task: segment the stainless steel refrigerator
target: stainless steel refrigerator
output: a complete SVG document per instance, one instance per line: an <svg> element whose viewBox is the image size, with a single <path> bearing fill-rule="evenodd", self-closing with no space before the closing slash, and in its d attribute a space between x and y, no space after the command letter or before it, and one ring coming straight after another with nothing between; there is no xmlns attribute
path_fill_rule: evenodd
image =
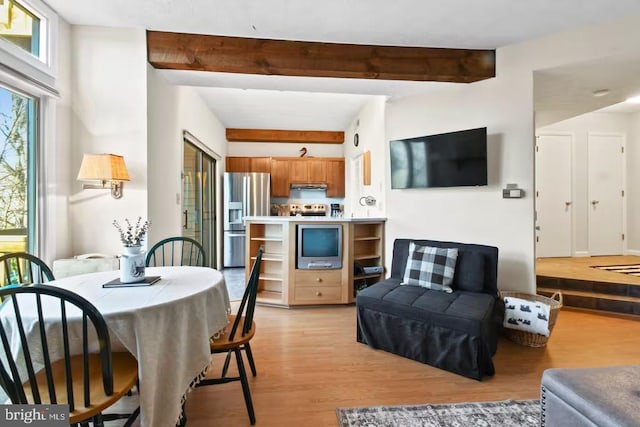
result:
<svg viewBox="0 0 640 427"><path fill-rule="evenodd" d="M224 173L224 226L223 237L224 267L243 267L245 263L245 241L246 235L243 217L248 216L270 216L270 173Z"/></svg>

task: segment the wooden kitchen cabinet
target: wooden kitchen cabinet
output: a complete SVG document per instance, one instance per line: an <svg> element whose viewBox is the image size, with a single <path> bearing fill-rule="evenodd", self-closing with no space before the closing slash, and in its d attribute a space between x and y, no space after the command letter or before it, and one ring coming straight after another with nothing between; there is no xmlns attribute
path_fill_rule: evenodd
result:
<svg viewBox="0 0 640 427"><path fill-rule="evenodd" d="M309 182L308 177L308 162L305 160L290 160L290 167L289 178L290 182L297 183L305 183Z"/></svg>
<svg viewBox="0 0 640 427"><path fill-rule="evenodd" d="M325 183L327 179L326 159L305 159L293 160L291 161L290 176L290 182L295 183Z"/></svg>
<svg viewBox="0 0 640 427"><path fill-rule="evenodd" d="M355 302L356 290L363 288L385 278L384 270L375 273L354 269L356 265L363 267L384 266L385 219L329 218L317 221L298 220L294 217L264 217L247 219L246 254L246 269L245 274L248 278L255 255L260 246L265 247L259 277L257 303L266 305L280 307L350 304ZM297 244L296 231L300 223L309 224L342 224L342 265L341 269L314 270L297 268L296 262Z"/></svg>
<svg viewBox="0 0 640 427"><path fill-rule="evenodd" d="M340 198L345 197L345 164L344 159L337 159L335 160L328 160L325 162L326 166L326 175L327 189L326 193L327 197L336 198Z"/></svg>
<svg viewBox="0 0 640 427"><path fill-rule="evenodd" d="M327 182L327 171L326 166L327 162L323 159L311 159L307 161L308 165L308 182L313 183L323 183Z"/></svg>
<svg viewBox="0 0 640 427"><path fill-rule="evenodd" d="M250 157L226 157L225 168L226 172L250 172Z"/></svg>
<svg viewBox="0 0 640 427"><path fill-rule="evenodd" d="M250 172L267 173L271 172L271 157L250 157L250 165L249 170Z"/></svg>
<svg viewBox="0 0 640 427"><path fill-rule="evenodd" d="M272 158L270 162L271 182L271 197L282 197L286 198L289 197L290 183L290 161L287 159Z"/></svg>
<svg viewBox="0 0 640 427"><path fill-rule="evenodd" d="M271 173L271 157L232 157L226 157L225 167L227 172L246 172Z"/></svg>
<svg viewBox="0 0 640 427"><path fill-rule="evenodd" d="M271 185L272 197L280 197L285 198L289 197L290 183L327 183L327 197L336 198L345 197L345 163L343 158L303 158L281 157L232 157L226 157L226 172L256 172L271 173Z"/></svg>

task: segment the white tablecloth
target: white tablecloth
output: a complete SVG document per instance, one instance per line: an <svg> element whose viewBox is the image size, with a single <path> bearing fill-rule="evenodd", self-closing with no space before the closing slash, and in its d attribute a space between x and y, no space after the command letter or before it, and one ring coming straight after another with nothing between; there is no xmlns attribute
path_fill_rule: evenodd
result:
<svg viewBox="0 0 640 427"><path fill-rule="evenodd" d="M175 426L181 412L182 399L209 365L210 361L209 337L226 327L230 307L228 294L222 273L209 268L195 267L154 267L146 269L146 276L161 276L161 280L151 286L137 287L103 288L102 284L119 277L118 271L93 273L56 280L47 284L65 288L79 294L94 304L104 317L109 327L114 350L124 347L136 357L139 366L141 425L150 427L165 426ZM29 315L23 311L23 317Z"/></svg>

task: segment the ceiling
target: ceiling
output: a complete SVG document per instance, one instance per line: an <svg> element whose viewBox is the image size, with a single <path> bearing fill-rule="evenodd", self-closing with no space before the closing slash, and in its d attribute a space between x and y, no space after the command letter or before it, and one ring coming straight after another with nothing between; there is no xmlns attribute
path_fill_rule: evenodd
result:
<svg viewBox="0 0 640 427"><path fill-rule="evenodd" d="M493 49L568 29L640 14L640 0L540 0L533 2L506 0L397 0L393 2L386 0L328 0L322 1L294 0L111 0L44 0L70 24L141 28L154 30L260 38L382 45ZM202 97L226 127L344 130L372 94L395 98L427 91L435 85L450 84L444 83L244 75L235 74L161 70L171 84L196 86ZM567 78L550 71L538 75L535 82L545 87L536 96L536 108L556 102L560 91L550 89ZM629 86L636 84L634 76L626 76L634 82L615 80L604 82L613 91L616 85ZM572 78L570 84L577 91L588 86L593 82ZM592 77L583 73L579 77L587 79Z"/></svg>

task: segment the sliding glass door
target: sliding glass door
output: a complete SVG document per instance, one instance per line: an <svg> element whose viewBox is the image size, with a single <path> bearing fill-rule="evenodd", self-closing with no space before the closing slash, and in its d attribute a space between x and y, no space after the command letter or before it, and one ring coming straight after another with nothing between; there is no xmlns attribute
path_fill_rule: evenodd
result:
<svg viewBox="0 0 640 427"><path fill-rule="evenodd" d="M212 267L217 265L216 243L217 239L216 232L215 216L216 160L193 144L184 140L182 213L183 219L182 236L193 238L201 243L205 250L206 256L206 265Z"/></svg>

